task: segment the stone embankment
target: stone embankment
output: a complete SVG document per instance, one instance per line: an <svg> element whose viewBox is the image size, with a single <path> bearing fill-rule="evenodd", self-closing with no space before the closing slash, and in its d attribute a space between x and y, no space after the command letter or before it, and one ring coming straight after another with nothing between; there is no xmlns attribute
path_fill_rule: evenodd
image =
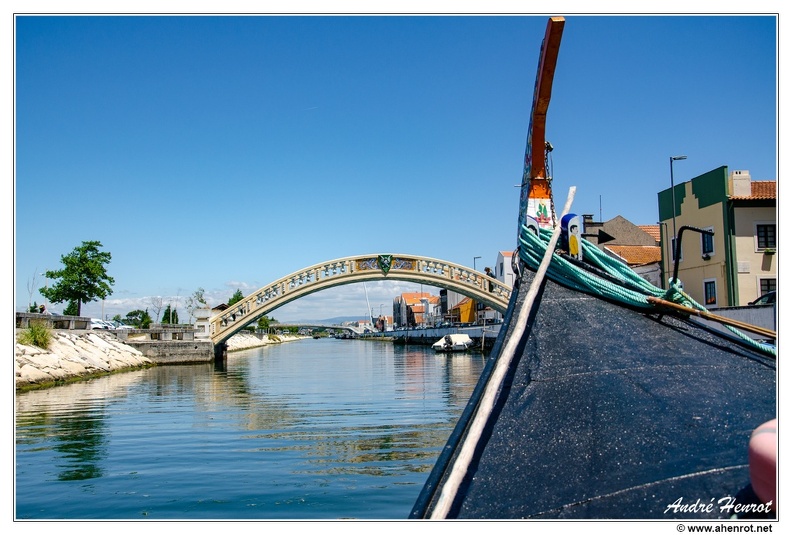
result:
<svg viewBox="0 0 792 535"><path fill-rule="evenodd" d="M17 388L36 385L47 385L75 378L104 374L123 370L144 368L153 364L151 360L143 356L141 352L117 340L114 334L97 331L56 331L52 331L52 341L48 349L16 343L15 352L15 379Z"/></svg>
<svg viewBox="0 0 792 535"><path fill-rule="evenodd" d="M250 333L237 333L226 342L228 347L229 352L275 344L303 339L307 336L289 335L261 335Z"/></svg>
<svg viewBox="0 0 792 535"><path fill-rule="evenodd" d="M46 386L73 379L136 369L166 363L161 359L148 358L139 350L118 340L112 332L92 331L69 331L53 330L52 341L48 349L16 343L15 350L15 380L16 388L36 386ZM305 337L288 335L271 336L248 333L239 333L230 338L227 343L229 352L301 339ZM160 347L166 347L168 343L161 343Z"/></svg>

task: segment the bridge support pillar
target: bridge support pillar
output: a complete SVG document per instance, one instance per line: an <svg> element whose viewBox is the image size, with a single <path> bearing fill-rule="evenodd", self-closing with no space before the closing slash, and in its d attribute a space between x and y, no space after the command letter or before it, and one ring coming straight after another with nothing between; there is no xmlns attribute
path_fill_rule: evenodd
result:
<svg viewBox="0 0 792 535"><path fill-rule="evenodd" d="M224 342L214 345L214 356L215 362L224 362L227 358L227 351L228 345Z"/></svg>

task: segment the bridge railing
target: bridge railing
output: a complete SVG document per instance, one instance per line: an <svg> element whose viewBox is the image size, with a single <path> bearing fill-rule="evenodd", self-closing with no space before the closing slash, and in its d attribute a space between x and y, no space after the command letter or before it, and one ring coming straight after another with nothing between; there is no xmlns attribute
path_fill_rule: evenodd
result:
<svg viewBox="0 0 792 535"><path fill-rule="evenodd" d="M221 313L210 319L210 334L216 345L270 311L298 298L330 287L372 280L385 280L389 279L422 283L449 289L478 300L501 312L505 312L511 297L511 287L467 267L438 259L409 255L364 255L328 261L297 271L259 289Z"/></svg>

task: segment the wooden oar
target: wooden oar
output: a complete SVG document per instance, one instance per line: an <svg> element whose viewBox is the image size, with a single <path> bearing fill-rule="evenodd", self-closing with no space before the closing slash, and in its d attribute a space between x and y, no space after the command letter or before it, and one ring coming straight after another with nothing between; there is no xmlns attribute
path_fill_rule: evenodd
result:
<svg viewBox="0 0 792 535"><path fill-rule="evenodd" d="M774 339L777 337L776 332L768 329L709 313L705 311L694 309L665 300L653 297L647 297L647 301L656 306L663 307L680 311L690 315L694 315L705 319L732 326L747 331Z"/></svg>

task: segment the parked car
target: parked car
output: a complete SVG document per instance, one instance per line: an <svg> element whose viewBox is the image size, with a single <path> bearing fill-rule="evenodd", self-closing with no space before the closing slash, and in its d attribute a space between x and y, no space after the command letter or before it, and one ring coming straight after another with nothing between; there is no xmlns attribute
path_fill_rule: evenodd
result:
<svg viewBox="0 0 792 535"><path fill-rule="evenodd" d="M776 291L771 291L750 302L749 305L768 305L776 303Z"/></svg>
<svg viewBox="0 0 792 535"><path fill-rule="evenodd" d="M91 330L101 329L105 330L110 328L108 324L104 321L99 319L91 318L90 327Z"/></svg>

